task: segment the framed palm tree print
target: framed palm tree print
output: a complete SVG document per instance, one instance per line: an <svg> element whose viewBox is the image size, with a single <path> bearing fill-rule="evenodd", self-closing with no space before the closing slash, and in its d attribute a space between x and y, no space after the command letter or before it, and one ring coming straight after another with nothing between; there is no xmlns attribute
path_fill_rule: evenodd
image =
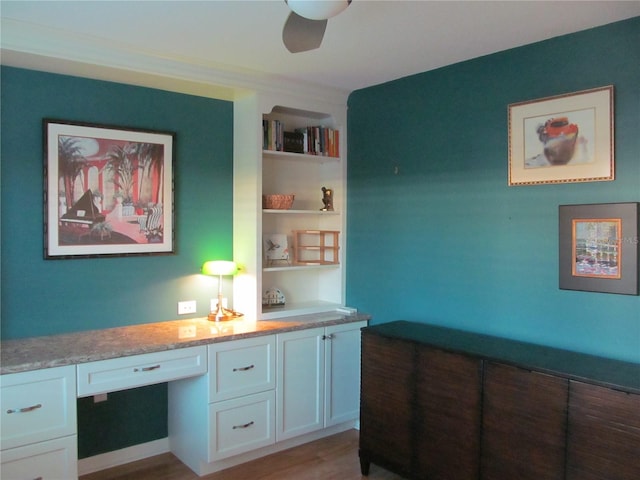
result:
<svg viewBox="0 0 640 480"><path fill-rule="evenodd" d="M44 123L44 201L44 259L161 254L174 254L173 168L175 141L175 133L46 119Z"/></svg>

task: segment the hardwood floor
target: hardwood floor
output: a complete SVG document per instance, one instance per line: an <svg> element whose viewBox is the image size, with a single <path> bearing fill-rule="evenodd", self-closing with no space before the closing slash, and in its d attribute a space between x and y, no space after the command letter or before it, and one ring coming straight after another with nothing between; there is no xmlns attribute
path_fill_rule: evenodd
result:
<svg viewBox="0 0 640 480"><path fill-rule="evenodd" d="M200 478L170 453L160 455L124 465L82 476L79 480L266 480L353 480L357 479L384 480L399 480L403 478L372 464L368 477L361 476L358 455L358 431L351 430L258 459Z"/></svg>

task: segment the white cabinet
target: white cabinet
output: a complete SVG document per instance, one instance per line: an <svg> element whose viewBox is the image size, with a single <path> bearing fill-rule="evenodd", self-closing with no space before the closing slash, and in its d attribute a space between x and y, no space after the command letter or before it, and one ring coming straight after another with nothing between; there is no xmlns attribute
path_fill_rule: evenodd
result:
<svg viewBox="0 0 640 480"><path fill-rule="evenodd" d="M1 457L3 478L59 478L70 479L78 477L76 464L77 450L75 366L66 366L0 376L1 387L0 394L2 408L1 431Z"/></svg>
<svg viewBox="0 0 640 480"><path fill-rule="evenodd" d="M169 383L169 438L171 451L195 472L201 476L217 470L215 462L275 443L276 342L274 334L259 337L216 343L208 346L208 375L176 381Z"/></svg>
<svg viewBox="0 0 640 480"><path fill-rule="evenodd" d="M275 395L274 390L276 386L275 371L276 352L275 336L267 336L210 345L209 358L210 386L209 395L209 423L211 443L207 461L211 462L275 443Z"/></svg>
<svg viewBox="0 0 640 480"><path fill-rule="evenodd" d="M238 140L234 145L234 259L245 266L244 272L234 278L234 308L259 319L268 319L331 311L344 305L346 234L346 105L314 102L297 99L262 95L251 101L244 99L235 105L236 120L234 137L245 136L244 144ZM337 143L339 147L329 155L315 155L263 149L262 120L281 122L287 132L310 126L319 126L339 132ZM332 258L332 264L300 265L293 261L295 230L328 231L339 232L336 258ZM265 235L287 235L290 261L266 261ZM262 209L262 194L294 194L295 198L291 210ZM283 293L286 300L285 306L263 307L262 298L265 293L276 289ZM333 210L324 212L323 187L332 190Z"/></svg>
<svg viewBox="0 0 640 480"><path fill-rule="evenodd" d="M292 331L286 333L215 343L208 347L208 375L169 382L169 439L171 451L198 475L205 475L280 450L349 428L356 424L359 414L360 329L366 326L366 320L350 323Z"/></svg>
<svg viewBox="0 0 640 480"><path fill-rule="evenodd" d="M279 381L277 393L277 440L281 441L358 418L359 412L360 344L360 329L367 325L365 321L278 334L278 375Z"/></svg>

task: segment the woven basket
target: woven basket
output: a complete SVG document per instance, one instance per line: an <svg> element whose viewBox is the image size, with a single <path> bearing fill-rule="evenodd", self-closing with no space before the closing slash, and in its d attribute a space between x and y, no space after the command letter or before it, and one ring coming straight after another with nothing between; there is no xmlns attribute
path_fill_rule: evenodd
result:
<svg viewBox="0 0 640 480"><path fill-rule="evenodd" d="M286 210L291 208L294 200L295 195L291 194L275 194L271 195L262 195L262 203L263 209L271 209Z"/></svg>

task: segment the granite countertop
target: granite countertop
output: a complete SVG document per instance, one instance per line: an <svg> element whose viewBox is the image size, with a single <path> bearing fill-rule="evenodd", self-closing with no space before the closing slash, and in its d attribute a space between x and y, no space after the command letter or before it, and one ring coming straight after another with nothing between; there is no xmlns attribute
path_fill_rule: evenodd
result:
<svg viewBox="0 0 640 480"><path fill-rule="evenodd" d="M72 365L113 358L184 348L226 341L305 329L369 320L371 316L363 314L346 315L338 312L329 312L263 321L253 321L244 319L222 322L210 322L206 317L127 326L81 332L2 341L0 353L0 375L67 365Z"/></svg>

